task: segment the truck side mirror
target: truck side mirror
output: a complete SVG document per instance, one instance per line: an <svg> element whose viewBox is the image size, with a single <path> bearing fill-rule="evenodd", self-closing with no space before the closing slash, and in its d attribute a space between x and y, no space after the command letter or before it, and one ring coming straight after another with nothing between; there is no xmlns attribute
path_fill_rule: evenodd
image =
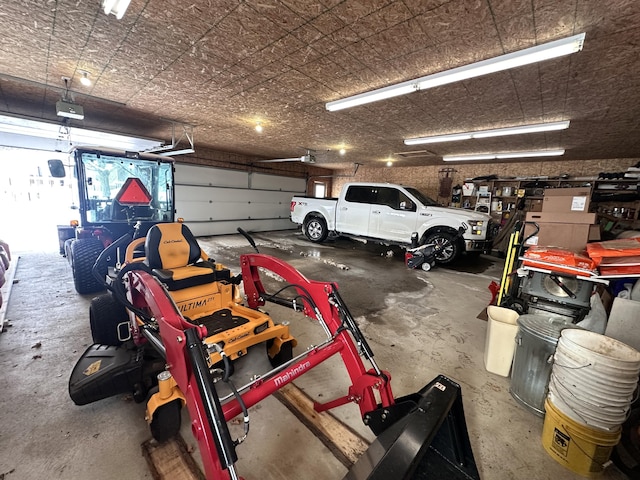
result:
<svg viewBox="0 0 640 480"><path fill-rule="evenodd" d="M57 159L48 160L48 165L49 171L51 176L55 178L65 178L66 174L64 166L61 160Z"/></svg>

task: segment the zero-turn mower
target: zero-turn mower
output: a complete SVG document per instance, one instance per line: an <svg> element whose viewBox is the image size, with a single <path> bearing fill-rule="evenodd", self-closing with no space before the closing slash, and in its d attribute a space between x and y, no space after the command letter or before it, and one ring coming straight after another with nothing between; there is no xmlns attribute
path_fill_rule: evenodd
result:
<svg viewBox="0 0 640 480"><path fill-rule="evenodd" d="M237 448L244 438L232 439L227 423L242 412L248 434L249 408L335 355L340 355L352 383L344 395L325 403L313 403L318 413L354 402L359 407L362 419L377 438L349 471L344 479L479 479L464 418L460 385L445 376L438 376L417 393L398 398L392 394L390 373L380 369L366 340L341 297L335 283L309 280L285 261L259 253L240 255L241 275L232 276L229 270L207 258L185 225L177 224L158 224L150 229L145 239L134 240L127 246L125 264L110 275L109 297L99 296L91 303L91 323L95 344L86 350L72 372L69 389L73 402L82 405L128 391L140 402L148 397L147 416L153 436L161 442L176 434L180 426L180 408L186 404L208 480L238 479ZM288 307L312 319L324 331L324 340L293 356L296 342L285 325L277 324L261 309L267 302ZM262 343L272 369L240 386L234 385L234 360ZM266 293L260 274L272 272L285 284L274 293ZM243 284L247 306L240 304L239 281ZM107 346L99 343L104 333L111 341ZM220 380L229 386L224 394ZM127 239L114 243L118 249Z"/></svg>

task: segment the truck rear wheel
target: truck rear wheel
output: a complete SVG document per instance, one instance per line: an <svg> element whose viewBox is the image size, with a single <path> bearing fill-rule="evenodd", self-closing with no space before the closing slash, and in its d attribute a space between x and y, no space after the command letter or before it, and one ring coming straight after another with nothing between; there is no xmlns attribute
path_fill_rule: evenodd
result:
<svg viewBox="0 0 640 480"><path fill-rule="evenodd" d="M443 265L451 264L457 258L461 251L460 243L457 241L453 235L445 232L436 232L427 236L424 243L427 244L435 244L435 258L437 263Z"/></svg>
<svg viewBox="0 0 640 480"><path fill-rule="evenodd" d="M328 234L328 229L326 223L323 218L317 217L310 217L305 221L304 226L304 233L307 238L311 241L315 243L321 243L327 238Z"/></svg>
<svg viewBox="0 0 640 480"><path fill-rule="evenodd" d="M95 261L103 249L102 242L96 238L82 238L74 241L71 245L71 264L76 291L80 294L85 294L98 292L104 290L104 284L98 281L91 272Z"/></svg>

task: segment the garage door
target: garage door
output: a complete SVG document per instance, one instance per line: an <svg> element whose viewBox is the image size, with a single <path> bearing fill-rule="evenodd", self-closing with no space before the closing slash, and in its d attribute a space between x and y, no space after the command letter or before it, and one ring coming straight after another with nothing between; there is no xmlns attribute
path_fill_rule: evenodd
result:
<svg viewBox="0 0 640 480"><path fill-rule="evenodd" d="M289 219L291 196L305 194L306 186L305 179L182 164L176 164L175 185L175 193L177 217L182 217L196 236L203 236L236 233L238 227L251 231L283 230L297 228Z"/></svg>

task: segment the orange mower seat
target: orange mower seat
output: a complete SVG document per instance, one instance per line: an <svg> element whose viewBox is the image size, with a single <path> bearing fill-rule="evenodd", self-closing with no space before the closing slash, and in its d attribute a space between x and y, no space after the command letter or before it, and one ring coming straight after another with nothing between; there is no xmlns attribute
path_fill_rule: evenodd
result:
<svg viewBox="0 0 640 480"><path fill-rule="evenodd" d="M146 263L152 270L153 274L159 278L166 286L169 291L173 291L210 283L218 280L216 273L216 266L201 249L192 233L185 224L178 223L161 223L151 227L146 237L145 246Z"/></svg>

